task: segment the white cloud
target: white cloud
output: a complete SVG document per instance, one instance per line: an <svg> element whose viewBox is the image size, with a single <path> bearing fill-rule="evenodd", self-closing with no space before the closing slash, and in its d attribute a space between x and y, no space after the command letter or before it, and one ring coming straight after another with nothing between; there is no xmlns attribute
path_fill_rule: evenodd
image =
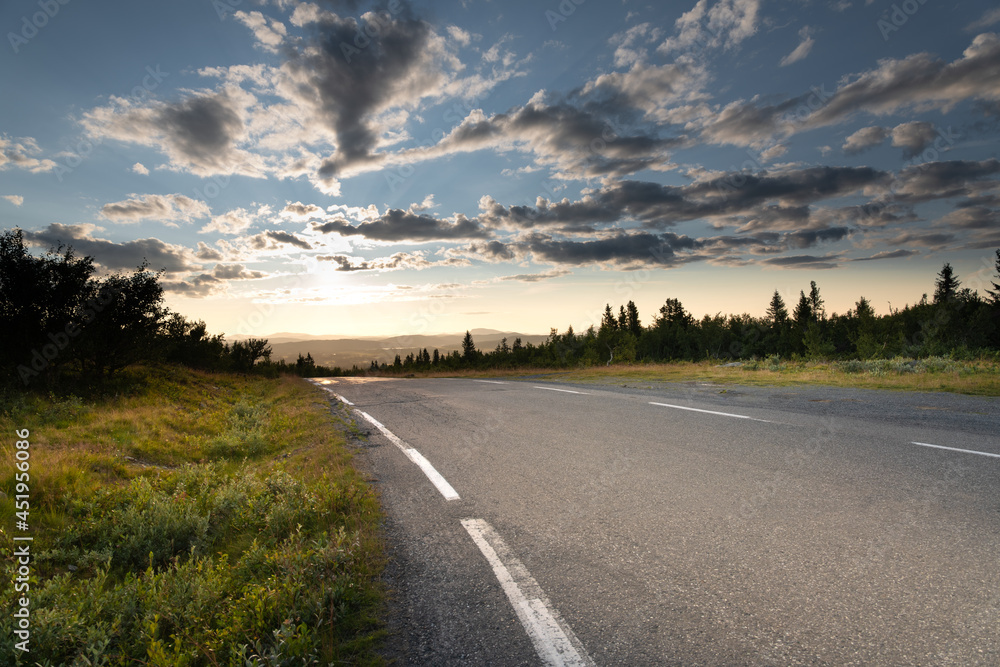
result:
<svg viewBox="0 0 1000 667"><path fill-rule="evenodd" d="M10 202L15 206L21 206L23 203L23 197L19 195L4 195L2 198Z"/></svg>
<svg viewBox="0 0 1000 667"><path fill-rule="evenodd" d="M815 41L812 36L814 30L807 25L799 31L799 36L801 41L795 49L780 61L780 66L784 67L804 59L809 55L814 45Z"/></svg>
<svg viewBox="0 0 1000 667"><path fill-rule="evenodd" d="M33 173L47 172L57 168L57 163L49 159L39 159L33 156L41 152L36 140L30 137L11 138L0 134L0 170L12 167L24 169Z"/></svg>
<svg viewBox="0 0 1000 667"><path fill-rule="evenodd" d="M131 168L132 172L142 175L149 175L149 170L142 164L137 161Z"/></svg>
<svg viewBox="0 0 1000 667"><path fill-rule="evenodd" d="M131 194L127 200L105 204L101 209L101 214L111 221L125 224L134 223L148 219L166 223L187 222L210 215L210 209L204 202L179 194L161 195L151 194L143 195Z"/></svg>

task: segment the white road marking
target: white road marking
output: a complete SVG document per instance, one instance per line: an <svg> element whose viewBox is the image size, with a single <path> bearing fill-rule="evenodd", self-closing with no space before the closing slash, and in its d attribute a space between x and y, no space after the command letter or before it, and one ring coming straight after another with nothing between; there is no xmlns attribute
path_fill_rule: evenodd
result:
<svg viewBox="0 0 1000 667"><path fill-rule="evenodd" d="M768 420L759 419L743 415L713 411L682 406L655 402L650 402L651 405L666 407L697 412L717 415L750 420L768 423L773 423Z"/></svg>
<svg viewBox="0 0 1000 667"><path fill-rule="evenodd" d="M460 521L489 563L533 644L544 665L555 666L593 666L593 662L568 625L553 608L538 584L523 565L512 553L497 533L486 521L479 519L464 519Z"/></svg>
<svg viewBox="0 0 1000 667"><path fill-rule="evenodd" d="M976 454L989 457L1000 458L1000 454L989 453L973 450L962 449L918 442L911 442L911 444L927 447L953 451L963 453Z"/></svg>
<svg viewBox="0 0 1000 667"><path fill-rule="evenodd" d="M333 390L325 389L329 392L336 398L340 401L344 403L349 406L355 405L350 401L344 397L332 391Z"/></svg>
<svg viewBox="0 0 1000 667"><path fill-rule="evenodd" d="M559 392L576 394L585 395L590 395L589 393L563 389L548 387L539 386L535 386L534 388Z"/></svg>
<svg viewBox="0 0 1000 667"><path fill-rule="evenodd" d="M373 417L363 410L354 410L378 429L385 437L402 450L405 455L418 465L428 478L442 494L447 501L461 499L458 493L419 451L411 447L399 438Z"/></svg>
<svg viewBox="0 0 1000 667"><path fill-rule="evenodd" d="M473 381L478 382L485 383L500 384L507 384L507 382L496 381L486 380L477 380L479 379Z"/></svg>

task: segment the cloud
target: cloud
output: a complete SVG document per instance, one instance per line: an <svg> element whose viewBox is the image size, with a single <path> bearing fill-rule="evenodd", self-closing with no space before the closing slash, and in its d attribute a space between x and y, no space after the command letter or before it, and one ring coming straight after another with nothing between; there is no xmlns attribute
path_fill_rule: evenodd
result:
<svg viewBox="0 0 1000 667"><path fill-rule="evenodd" d="M506 282L511 281L529 283L539 282L563 276L572 274L572 271L568 269L554 269L544 272L528 274L521 274L502 276L493 279L498 282Z"/></svg>
<svg viewBox="0 0 1000 667"><path fill-rule="evenodd" d="M51 171L57 167L57 163L49 159L40 159L31 156L38 155L41 151L35 139L29 137L11 138L5 135L0 135L0 171L12 167L26 170L33 173L38 173Z"/></svg>
<svg viewBox="0 0 1000 667"><path fill-rule="evenodd" d="M471 75L462 79L458 75L465 67L454 51L461 41L450 40L437 33L429 23L415 17L409 5L404 2L396 14L386 10L365 12L359 20L320 9L314 5L299 5L291 21L311 32L281 67L284 79L277 91L298 107L306 110L305 125L322 127L334 137L337 149L319 163L315 178L317 186L331 195L339 192L339 179L379 167L386 157L376 151L389 135L404 123L422 99L462 94L467 95L483 94L499 82L516 74L517 69L504 62L507 71L488 76ZM355 41L358 34L365 36L365 26L376 26L363 41Z"/></svg>
<svg viewBox="0 0 1000 667"><path fill-rule="evenodd" d="M489 234L475 222L462 215L455 216L454 221L442 220L430 216L418 214L410 210L390 209L376 219L354 226L342 217L323 223L313 223L314 229L325 234L336 233L342 236L360 236L370 240L395 242L402 241L433 241L484 238Z"/></svg>
<svg viewBox="0 0 1000 667"><path fill-rule="evenodd" d="M846 154L856 154L867 150L883 143L886 138L890 135L890 131L885 128L877 126L871 126L860 129L848 136L842 148Z"/></svg>
<svg viewBox="0 0 1000 667"><path fill-rule="evenodd" d="M97 228L93 225L66 225L54 223L41 231L25 231L25 239L34 246L53 247L64 244L73 248L81 255L94 257L95 261L102 266L112 270L133 269L146 260L153 271L162 269L169 273L186 272L200 269L200 264L190 249L167 243L155 238L140 239L119 243L93 237L93 233Z"/></svg>
<svg viewBox="0 0 1000 667"><path fill-rule="evenodd" d="M286 26L281 22L269 17L265 17L261 12L257 11L246 12L238 11L233 14L236 19L248 27L253 33L259 47L268 52L277 53L287 34Z"/></svg>
<svg viewBox="0 0 1000 667"><path fill-rule="evenodd" d="M913 54L902 59L883 59L875 69L841 78L844 83L831 92L821 86L800 95L771 103L762 103L760 99L734 101L723 107L703 107L695 111L689 123L693 132L696 128L702 140L712 143L745 146L762 144L805 131L838 124L862 113L883 116L911 109L949 111L964 100L1000 102L1000 37L991 32L976 36L961 58L947 63L926 53Z"/></svg>
<svg viewBox="0 0 1000 667"><path fill-rule="evenodd" d="M855 258L850 261L874 261L888 259L895 259L908 257L918 255L920 251L899 249L894 251L882 251L868 257Z"/></svg>
<svg viewBox="0 0 1000 667"><path fill-rule="evenodd" d="M913 121L898 125L892 129L892 146L904 148L903 159L909 159L921 154L940 135L932 123L920 121Z"/></svg>
<svg viewBox="0 0 1000 667"><path fill-rule="evenodd" d="M259 271L250 271L242 264L231 264L227 265L221 264L217 264L214 268L211 275L215 278L221 280L252 280L267 277L267 274Z"/></svg>
<svg viewBox="0 0 1000 667"><path fill-rule="evenodd" d="M781 268L806 269L815 270L824 270L838 268L839 262L843 259L841 255L833 254L832 255L816 256L808 255L775 257L763 260L762 263L766 266Z"/></svg>
<svg viewBox="0 0 1000 667"><path fill-rule="evenodd" d="M293 234L281 231L268 230L245 239L249 246L255 250L286 250L285 246L291 246L304 250L308 250L312 249L312 245L305 240Z"/></svg>
<svg viewBox="0 0 1000 667"><path fill-rule="evenodd" d="M234 209L218 216L213 216L209 224L205 225L198 233L206 233L214 232L231 235L244 233L250 226L273 213L269 205L260 206L257 211L250 211L242 207Z"/></svg>
<svg viewBox="0 0 1000 667"><path fill-rule="evenodd" d="M628 175L647 168L666 169L669 149L682 145L684 140L672 137L660 137L638 131L629 135L618 134L604 117L563 102L547 104L537 94L528 104L508 112L486 117L481 110L475 110L437 144L432 147L405 152L400 158L428 159L457 153L488 149L500 151L515 150L533 154L538 163L556 169L556 177L571 178L610 177Z"/></svg>
<svg viewBox="0 0 1000 667"><path fill-rule="evenodd" d="M812 37L814 30L808 26L804 26L799 32L800 42L797 47L780 61L780 66L784 67L804 59L809 55L816 41Z"/></svg>
<svg viewBox="0 0 1000 667"><path fill-rule="evenodd" d="M5 195L1 197L10 202L15 206L19 207L23 204L24 198L20 195Z"/></svg>
<svg viewBox="0 0 1000 667"><path fill-rule="evenodd" d="M245 121L246 109L256 103L255 97L236 86L229 86L221 90L197 92L178 102L169 103L154 101L145 106L136 101L113 97L109 105L95 108L83 114L82 125L91 136L150 146L161 150L169 157L171 168L201 176L224 174L263 175L264 161L239 147L250 139Z"/></svg>
<svg viewBox="0 0 1000 667"><path fill-rule="evenodd" d="M1000 22L1000 8L996 8L985 11L987 12L979 19L969 24L965 29L969 31L974 31L989 27Z"/></svg>
<svg viewBox="0 0 1000 667"><path fill-rule="evenodd" d="M705 49L733 49L756 32L758 15L760 4L759 0L720 0L708 8L708 0L698 0L695 6L675 21L675 35L667 39L658 47L658 51L664 54L676 52L690 52L694 55Z"/></svg>
<svg viewBox="0 0 1000 667"><path fill-rule="evenodd" d="M125 224L136 223L142 220L150 219L166 223L185 222L210 215L210 208L203 202L180 194L160 195L151 194L143 195L132 194L129 199L104 205L101 209L101 214L111 221Z"/></svg>
<svg viewBox="0 0 1000 667"><path fill-rule="evenodd" d="M300 221L304 221L313 218L321 218L324 214L324 209L319 206L312 204L306 205L299 202L288 202L280 212L280 217Z"/></svg>
<svg viewBox="0 0 1000 667"><path fill-rule="evenodd" d="M388 257L365 260L344 255L322 256L317 257L318 260L331 262L337 264L335 271L381 271L379 272L407 269L421 270L427 268L445 266L468 266L472 264L466 259L454 257L439 261L432 261L425 258L421 252L412 253L400 252Z"/></svg>
<svg viewBox="0 0 1000 667"><path fill-rule="evenodd" d="M142 164L137 161L131 168L132 172L142 175L149 175L149 170Z"/></svg>

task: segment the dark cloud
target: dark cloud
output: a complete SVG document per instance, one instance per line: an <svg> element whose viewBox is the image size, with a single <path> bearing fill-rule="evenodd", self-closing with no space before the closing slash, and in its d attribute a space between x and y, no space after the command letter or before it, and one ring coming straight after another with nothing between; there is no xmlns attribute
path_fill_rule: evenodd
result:
<svg viewBox="0 0 1000 667"><path fill-rule="evenodd" d="M424 241L486 238L490 235L476 222L462 215L456 216L454 223L432 217L398 209L390 209L376 219L353 226L342 217L325 223L314 223L314 229L324 233L335 233L345 236L361 236L367 239L383 241Z"/></svg>
<svg viewBox="0 0 1000 667"><path fill-rule="evenodd" d="M157 124L174 150L192 163L212 168L222 172L228 172L230 159L236 142L244 133L244 127L239 107L225 92L191 98L177 104L165 106L158 114Z"/></svg>
<svg viewBox="0 0 1000 667"><path fill-rule="evenodd" d="M848 136L843 146L844 153L851 155L860 153L882 144L891 133L888 129L878 126L871 126L860 129Z"/></svg>
<svg viewBox="0 0 1000 667"><path fill-rule="evenodd" d="M923 153L926 148L932 145L940 135L937 129L932 123L921 121L914 121L895 126L891 132L893 146L904 148L903 155L904 159L910 159Z"/></svg>
<svg viewBox="0 0 1000 667"><path fill-rule="evenodd" d="M920 251L899 249L894 251L885 251L877 253L872 256L852 259L851 261L872 261L888 259L895 259L908 257L918 255Z"/></svg>
<svg viewBox="0 0 1000 667"><path fill-rule="evenodd" d="M219 280L247 280L264 278L268 275L259 271L251 271L241 264L233 264L229 265L217 264L213 270L211 276Z"/></svg>
<svg viewBox="0 0 1000 667"><path fill-rule="evenodd" d="M808 255L803 255L799 256L789 256L775 257L764 260L762 260L762 264L769 266L783 268L810 269L821 270L838 268L840 260L843 258L839 255L813 256Z"/></svg>
<svg viewBox="0 0 1000 667"><path fill-rule="evenodd" d="M193 254L189 249L167 243L155 238L140 239L119 243L92 237L93 227L88 225L65 225L54 223L40 231L24 231L25 240L33 245L47 248L62 245L70 246L80 255L91 256L102 266L111 270L132 270L146 260L153 271L162 269L169 273L190 271L200 268Z"/></svg>
<svg viewBox="0 0 1000 667"><path fill-rule="evenodd" d="M290 245L305 250L312 249L312 246L306 241L298 237L293 234L281 231L268 230L250 237L247 240L251 248L259 250L270 250L277 249L284 245Z"/></svg>

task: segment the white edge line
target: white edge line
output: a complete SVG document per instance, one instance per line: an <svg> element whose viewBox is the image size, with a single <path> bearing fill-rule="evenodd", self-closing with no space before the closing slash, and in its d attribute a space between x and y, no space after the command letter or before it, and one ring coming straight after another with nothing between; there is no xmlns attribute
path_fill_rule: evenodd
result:
<svg viewBox="0 0 1000 667"><path fill-rule="evenodd" d="M428 478L442 494L446 500L457 500L461 498L455 490L433 466L420 452L413 448L410 448L403 451L425 474Z"/></svg>
<svg viewBox="0 0 1000 667"><path fill-rule="evenodd" d="M768 420L760 419L743 415L693 408L684 406L654 402L650 402L650 405L660 406L690 411L717 415L750 420L768 423L773 423Z"/></svg>
<svg viewBox="0 0 1000 667"><path fill-rule="evenodd" d="M410 446L399 438L372 416L362 410L356 409L354 410L373 425L388 439L401 450L409 458L418 465L428 478L448 501L461 499L458 493L420 452Z"/></svg>
<svg viewBox="0 0 1000 667"><path fill-rule="evenodd" d="M552 666L593 666L593 662L566 622L560 619L534 579L520 561L514 557L496 532L486 521L479 519L463 519L461 522L490 565L543 663ZM507 558L501 558L497 551L503 552ZM533 594L529 600L528 594Z"/></svg>
<svg viewBox="0 0 1000 667"><path fill-rule="evenodd" d="M583 395L591 395L589 393L563 389L548 387L538 386L534 386L534 388L553 391Z"/></svg>
<svg viewBox="0 0 1000 667"><path fill-rule="evenodd" d="M996 458L1000 458L1000 454L997 454L972 450L962 449L918 442L915 441L910 444L921 446L957 452L973 454Z"/></svg>
<svg viewBox="0 0 1000 667"><path fill-rule="evenodd" d="M483 380L478 379L473 381L478 382L485 383L500 384L507 384L507 382L498 381L484 380Z"/></svg>

